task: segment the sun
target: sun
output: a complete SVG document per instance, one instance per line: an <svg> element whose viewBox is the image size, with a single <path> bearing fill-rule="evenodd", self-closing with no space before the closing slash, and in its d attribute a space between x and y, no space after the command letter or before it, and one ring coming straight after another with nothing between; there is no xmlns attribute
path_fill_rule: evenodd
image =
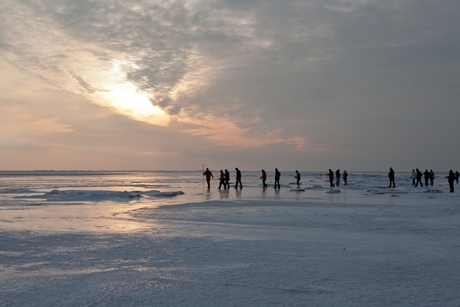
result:
<svg viewBox="0 0 460 307"><path fill-rule="evenodd" d="M93 102L108 107L118 113L138 121L146 122L150 124L161 126L166 126L170 123L171 119L169 115L159 107L151 104L151 94L141 90L126 77L126 67L133 68L137 68L135 65L126 61L116 61L112 63L112 67L103 74L97 75L93 80L97 86L98 90L88 94Z"/></svg>
<svg viewBox="0 0 460 307"><path fill-rule="evenodd" d="M151 124L162 126L166 126L170 123L170 118L168 114L158 107L153 105L150 100L148 95L138 90L136 86L128 82L117 84L109 88L107 92L103 94L108 102L110 107L116 110L117 112L130 117L136 120L150 123Z"/></svg>

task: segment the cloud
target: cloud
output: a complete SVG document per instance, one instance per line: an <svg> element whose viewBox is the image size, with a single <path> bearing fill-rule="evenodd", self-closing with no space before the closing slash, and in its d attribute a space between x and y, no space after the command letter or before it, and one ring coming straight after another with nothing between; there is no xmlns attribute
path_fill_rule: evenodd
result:
<svg viewBox="0 0 460 307"><path fill-rule="evenodd" d="M206 122L209 115L222 111L220 117L227 122L233 121L217 99L213 99L213 112L206 112L207 106L193 99L196 95L208 90L223 72L236 66L246 65L243 53L270 45L266 41L257 37L254 27L254 16L240 12L236 14L224 6L199 4L186 1L157 2L129 1L121 3L109 1L62 1L58 2L40 1L7 1L3 3L5 29L9 29L3 36L8 45L2 52L10 62L27 63L27 69L60 89L83 95L94 102L111 108L134 119L160 125L167 125L172 115L179 120L178 114L188 114L190 109L197 110L193 123L198 127L194 131L210 129ZM231 144L247 144L252 137L240 128L239 138ZM267 135L261 144L280 141ZM212 130L202 134L214 141Z"/></svg>
<svg viewBox="0 0 460 307"><path fill-rule="evenodd" d="M273 144L286 144L294 150L349 152L368 152L369 147L391 147L392 136L409 137L409 129L402 129L414 114L423 121L428 119L441 108L452 110L445 120L451 120L457 108L460 45L458 14L460 7L459 1L423 2L417 1L391 2L368 0L269 1L243 0L190 1L184 0L165 1L63 0L57 1L33 0L5 0L0 3L0 53L12 64L24 70L34 73L53 86L86 97L94 103L106 106L125 116L156 125L171 127L173 122L186 126L185 133L202 136L221 146L261 147ZM445 127L441 122L438 130L429 133L440 133ZM417 145L423 148L423 139Z"/></svg>

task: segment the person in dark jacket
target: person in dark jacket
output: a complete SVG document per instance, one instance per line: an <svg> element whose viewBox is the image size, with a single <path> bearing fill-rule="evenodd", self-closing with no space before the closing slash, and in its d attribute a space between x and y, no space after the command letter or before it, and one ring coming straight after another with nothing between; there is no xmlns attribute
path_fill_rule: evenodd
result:
<svg viewBox="0 0 460 307"><path fill-rule="evenodd" d="M423 185L421 181L421 179L423 175L417 167L416 172L416 182L415 187L419 186L418 185L419 182L422 188L423 186Z"/></svg>
<svg viewBox="0 0 460 307"><path fill-rule="evenodd" d="M395 173L391 166L388 174L388 176L390 183L389 187L391 188L393 184L393 189L395 186Z"/></svg>
<svg viewBox="0 0 460 307"><path fill-rule="evenodd" d="M450 192L453 193L454 191L454 187L455 175L451 169L449 172L449 175L444 178L448 178L449 188L450 186Z"/></svg>
<svg viewBox="0 0 460 307"><path fill-rule="evenodd" d="M345 169L342 175L343 181L344 181L344 185L347 185L347 180L348 174L346 170Z"/></svg>
<svg viewBox="0 0 460 307"><path fill-rule="evenodd" d="M422 174L424 175L425 187L428 187L429 185L430 172L426 169L424 173Z"/></svg>
<svg viewBox="0 0 460 307"><path fill-rule="evenodd" d="M237 188L239 182L240 188L242 188L241 177L241 171L237 168L235 168L236 172L236 179L235 186L233 187Z"/></svg>
<svg viewBox="0 0 460 307"><path fill-rule="evenodd" d="M277 188L277 186L279 190L280 187L280 182L279 184L281 174L280 173L278 169L276 167L275 170L275 179L274 188Z"/></svg>
<svg viewBox="0 0 460 307"><path fill-rule="evenodd" d="M454 175L455 177L456 182L458 185L459 181L460 174L457 170Z"/></svg>
<svg viewBox="0 0 460 307"><path fill-rule="evenodd" d="M296 173L295 177L297 181L297 186L299 189L300 185L301 176L298 170L295 171Z"/></svg>
<svg viewBox="0 0 460 307"><path fill-rule="evenodd" d="M339 186L340 184L340 178L341 176L340 169L337 169L336 173L335 171L336 186Z"/></svg>

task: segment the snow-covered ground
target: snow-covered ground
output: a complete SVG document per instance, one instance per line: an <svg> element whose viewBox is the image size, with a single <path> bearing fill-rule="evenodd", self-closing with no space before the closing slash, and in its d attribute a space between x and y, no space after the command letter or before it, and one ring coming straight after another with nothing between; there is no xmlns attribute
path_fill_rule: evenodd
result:
<svg viewBox="0 0 460 307"><path fill-rule="evenodd" d="M243 190L218 191L214 180L210 190L203 189L201 175L187 172L70 174L0 174L0 306L444 306L460 306L460 191L449 194L446 180L442 177L436 178L434 188L413 188L407 174L397 177L395 189L388 189L386 174L350 174L349 185L330 189L324 173L302 173L302 189L297 191L292 176L283 175L281 190L261 188L258 172L243 174Z"/></svg>

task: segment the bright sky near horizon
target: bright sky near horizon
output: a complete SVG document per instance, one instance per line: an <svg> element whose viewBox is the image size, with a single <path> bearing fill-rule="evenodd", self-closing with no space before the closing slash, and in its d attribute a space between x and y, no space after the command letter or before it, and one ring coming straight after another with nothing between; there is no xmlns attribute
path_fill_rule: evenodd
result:
<svg viewBox="0 0 460 307"><path fill-rule="evenodd" d="M329 169L366 170L386 170L391 166L397 171L409 171L414 168L439 170L460 169L457 154L460 150L460 142L457 134L460 108L460 1L296 0L192 0L1 0L0 8L0 170L25 170L29 169L188 170L201 169L202 163L214 170L238 167L243 170L274 169L325 170Z"/></svg>

